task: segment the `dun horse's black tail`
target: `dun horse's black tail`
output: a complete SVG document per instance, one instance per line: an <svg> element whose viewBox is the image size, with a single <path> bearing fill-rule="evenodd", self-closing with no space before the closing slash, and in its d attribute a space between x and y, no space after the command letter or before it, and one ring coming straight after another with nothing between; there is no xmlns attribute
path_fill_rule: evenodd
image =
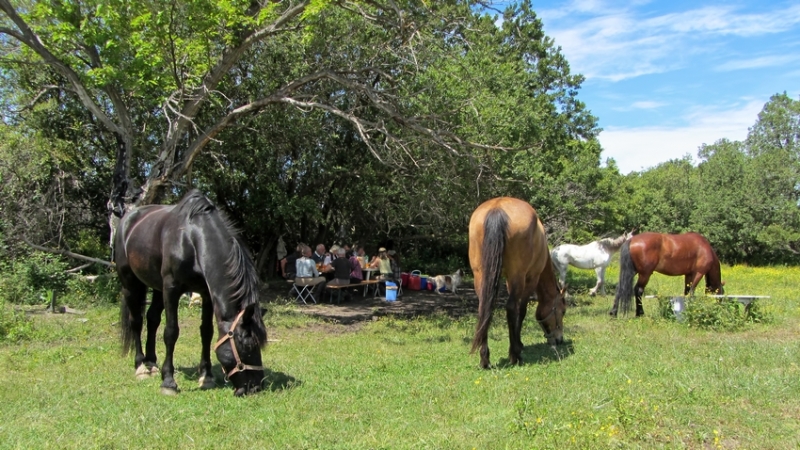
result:
<svg viewBox="0 0 800 450"><path fill-rule="evenodd" d="M121 332L122 354L127 355L130 351L134 349L134 336L131 318L131 311L127 303L127 300L123 297L120 304L120 328Z"/></svg>
<svg viewBox="0 0 800 450"><path fill-rule="evenodd" d="M630 255L630 242L626 241L622 246L620 250L620 272L615 299L614 305L621 308L625 315L631 310L631 301L633 294L633 279L636 273L636 270Z"/></svg>
<svg viewBox="0 0 800 450"><path fill-rule="evenodd" d="M498 296L499 288L499 283L502 271L502 260L507 237L508 217L504 210L494 209L489 212L484 221L484 237L481 250L481 259L482 275L481 292L478 292L479 300L478 322L471 352L474 352L481 344L480 337L486 335L491 321L493 303Z"/></svg>

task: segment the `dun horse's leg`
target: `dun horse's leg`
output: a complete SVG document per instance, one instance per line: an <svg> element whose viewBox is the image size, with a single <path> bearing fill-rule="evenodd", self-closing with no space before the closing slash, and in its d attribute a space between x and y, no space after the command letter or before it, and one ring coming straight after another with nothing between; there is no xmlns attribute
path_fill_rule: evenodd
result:
<svg viewBox="0 0 800 450"><path fill-rule="evenodd" d="M174 395L178 393L178 386L174 379L174 367L173 358L175 345L179 336L178 311L178 306L180 293L175 290L169 289L165 289L164 293L165 299L166 325L164 332L164 340L166 349L164 362L161 371L162 376L161 393L167 395ZM164 281L165 287L171 283L165 279Z"/></svg>
<svg viewBox="0 0 800 450"><path fill-rule="evenodd" d="M147 312L147 337L145 345L144 370L148 370L151 375L155 375L158 371L156 349L156 334L161 321L161 316L164 308L163 301L163 296L161 292L153 290L151 304Z"/></svg>
<svg viewBox="0 0 800 450"><path fill-rule="evenodd" d="M517 300L516 292L509 292L509 298L506 305L507 320L509 331L509 360L511 364L522 364L521 355L523 346L521 340L521 328L519 319L520 315L520 301Z"/></svg>
<svg viewBox="0 0 800 450"><path fill-rule="evenodd" d="M481 356L481 369L489 369L489 332L488 328L484 332L475 334L475 339L478 345L478 351ZM473 270L475 292L478 296L478 308L480 309L484 302L490 301L490 299L481 297L481 293L483 289L483 272L480 270ZM492 312L491 305L489 305L489 317L491 317Z"/></svg>
<svg viewBox="0 0 800 450"><path fill-rule="evenodd" d="M213 306L210 299L204 294L202 309L202 320L200 328L202 346L200 364L200 370L199 385L201 389L210 389L216 386L211 368L210 353L211 341L213 337Z"/></svg>

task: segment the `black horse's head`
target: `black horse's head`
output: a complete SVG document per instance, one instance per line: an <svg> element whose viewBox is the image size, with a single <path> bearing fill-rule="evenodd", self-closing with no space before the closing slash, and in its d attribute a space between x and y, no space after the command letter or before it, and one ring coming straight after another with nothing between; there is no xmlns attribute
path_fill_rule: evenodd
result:
<svg viewBox="0 0 800 450"><path fill-rule="evenodd" d="M267 340L266 329L263 323L259 306L255 304L251 304L241 311L232 322L221 322L219 328L221 337L215 346L216 355L227 377L234 386L234 395L239 396L259 392L264 375L261 351Z"/></svg>

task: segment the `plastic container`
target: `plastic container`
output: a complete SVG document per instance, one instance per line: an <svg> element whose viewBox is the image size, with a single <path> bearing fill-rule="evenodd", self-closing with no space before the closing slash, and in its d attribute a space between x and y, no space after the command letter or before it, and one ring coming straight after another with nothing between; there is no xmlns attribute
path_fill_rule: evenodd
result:
<svg viewBox="0 0 800 450"><path fill-rule="evenodd" d="M386 284L386 301L393 302L397 300L398 289L397 284L393 282L387 281Z"/></svg>

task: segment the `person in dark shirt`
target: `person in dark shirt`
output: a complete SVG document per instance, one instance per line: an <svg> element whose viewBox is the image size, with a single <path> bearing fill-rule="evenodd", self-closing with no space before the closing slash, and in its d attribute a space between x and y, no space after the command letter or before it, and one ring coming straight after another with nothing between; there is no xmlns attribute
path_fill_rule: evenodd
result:
<svg viewBox="0 0 800 450"><path fill-rule="evenodd" d="M333 269L333 278L329 284L350 284L350 278L351 268L350 261L345 256L346 252L344 248L338 248L336 252L336 258L332 260L331 265Z"/></svg>
<svg viewBox="0 0 800 450"><path fill-rule="evenodd" d="M346 252L344 248L337 248L335 257L331 262L331 266L333 274L333 278L328 282L328 286L335 285L345 285L350 284L351 263L349 259L345 257ZM346 290L344 293L345 297L345 301L350 300L351 294Z"/></svg>
<svg viewBox="0 0 800 450"><path fill-rule="evenodd" d="M296 276L296 262L302 255L302 249L305 244L299 243L296 248L295 252L290 254L285 257L280 261L282 274L285 279L294 279Z"/></svg>

